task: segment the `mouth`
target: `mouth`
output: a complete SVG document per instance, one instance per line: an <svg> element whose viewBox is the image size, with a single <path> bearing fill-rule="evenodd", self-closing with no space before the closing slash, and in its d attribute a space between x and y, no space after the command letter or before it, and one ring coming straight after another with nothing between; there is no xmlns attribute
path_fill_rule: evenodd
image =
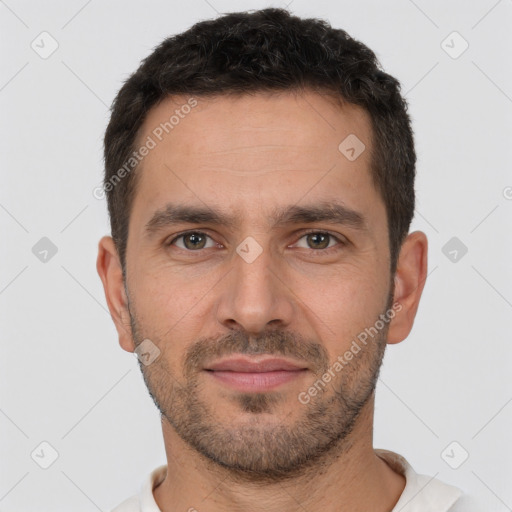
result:
<svg viewBox="0 0 512 512"><path fill-rule="evenodd" d="M280 386L302 377L309 371L306 365L302 363L280 358L258 357L244 357L236 356L213 363L204 369L207 374L217 381L233 389L246 392L259 392L270 391Z"/></svg>

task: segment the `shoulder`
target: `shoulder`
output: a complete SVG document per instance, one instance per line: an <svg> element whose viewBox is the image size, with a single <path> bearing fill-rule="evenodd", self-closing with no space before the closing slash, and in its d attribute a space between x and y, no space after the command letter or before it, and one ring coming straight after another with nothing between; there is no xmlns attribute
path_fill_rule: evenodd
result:
<svg viewBox="0 0 512 512"><path fill-rule="evenodd" d="M140 512L140 505L139 501L138 496L135 495L125 500L113 509L112 508L111 512Z"/></svg>
<svg viewBox="0 0 512 512"><path fill-rule="evenodd" d="M161 465L155 469L147 476L142 485L139 494L132 496L121 503L115 508L109 512L161 512L154 498L153 492L154 488L160 484L165 478L167 470L167 465Z"/></svg>
<svg viewBox="0 0 512 512"><path fill-rule="evenodd" d="M447 512L480 512L483 510L490 510L495 505L494 500L491 505L491 499L486 503L485 503L470 491L471 492L464 492L454 505Z"/></svg>

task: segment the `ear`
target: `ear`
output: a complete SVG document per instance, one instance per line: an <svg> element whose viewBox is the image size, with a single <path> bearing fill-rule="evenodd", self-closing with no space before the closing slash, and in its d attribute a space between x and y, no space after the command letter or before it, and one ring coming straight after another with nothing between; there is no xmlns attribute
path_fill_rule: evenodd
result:
<svg viewBox="0 0 512 512"><path fill-rule="evenodd" d="M103 284L108 307L118 333L120 346L125 350L129 352L133 352L135 348L132 335L128 306L128 302L124 285L121 266L116 248L112 237L108 236L104 236L99 242L98 247L98 253L96 267Z"/></svg>
<svg viewBox="0 0 512 512"><path fill-rule="evenodd" d="M404 340L409 334L412 328L427 275L427 263L428 243L426 235L420 231L415 231L407 236L402 245L400 252L394 280L395 286L393 304L399 304L401 308L396 307L396 315L391 321L388 333L388 344L395 344Z"/></svg>

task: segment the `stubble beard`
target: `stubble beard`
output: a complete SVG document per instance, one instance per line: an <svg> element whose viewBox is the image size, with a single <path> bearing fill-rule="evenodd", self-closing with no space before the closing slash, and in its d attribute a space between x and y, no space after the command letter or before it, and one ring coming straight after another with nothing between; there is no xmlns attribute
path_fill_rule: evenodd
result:
<svg viewBox="0 0 512 512"><path fill-rule="evenodd" d="M220 339L202 339L192 345L183 358L183 377L179 378L170 371L164 351L173 344L167 340L150 338L162 351L161 356L147 367L139 363L148 391L163 418L188 445L219 468L224 468L234 480L267 483L299 477L333 462L352 447L351 434L363 408L374 398L374 393L386 345L388 325L383 329L348 362L324 388L306 404L300 403L297 396L292 396L298 405L291 410L299 417L293 423L269 421L269 414L278 413L280 407L288 405L283 395L278 392L256 393L235 393L232 398L247 421L227 424L212 405L202 398L204 375L200 375L202 362L231 353L256 354L271 354L295 357L308 363L315 363L315 375L304 391L321 377L332 365L322 345L305 341L296 333L273 331L256 338L250 338L240 331L235 331ZM134 315L130 312L132 331L136 347L145 338Z"/></svg>

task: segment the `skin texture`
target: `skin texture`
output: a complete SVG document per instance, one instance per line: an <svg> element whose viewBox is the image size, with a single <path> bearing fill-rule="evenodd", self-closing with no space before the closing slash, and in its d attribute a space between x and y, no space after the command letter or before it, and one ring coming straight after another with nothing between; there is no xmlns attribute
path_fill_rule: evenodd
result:
<svg viewBox="0 0 512 512"><path fill-rule="evenodd" d="M427 239L423 232L410 233L402 246L396 274L390 277L388 231L385 207L370 175L371 125L367 112L351 104L337 105L321 94L309 90L303 94L287 93L197 98L198 104L144 158L136 172L141 173L131 215L127 251L126 284L112 239L107 236L100 239L97 266L122 349L131 352L146 338L161 352L150 365L140 364L148 389L162 415L162 426L168 464L167 477L153 492L162 512L185 510L295 511L300 503L307 511L391 511L403 490L406 481L372 451L374 390L386 344L402 342L411 330L427 274ZM228 354L281 355L308 368L298 377L267 393L240 392L220 382L204 368ZM269 217L276 207L319 205L327 201L338 202L364 215L365 229L323 221L273 226ZM145 232L146 222L169 202L205 207L240 216L233 226L209 223L169 225L150 235ZM394 316L306 405L298 399L349 349L354 338L394 306ZM178 96L166 99L150 111L139 136L140 142L190 98ZM365 143L366 150L351 162L337 148L350 133ZM262 251L250 264L236 250L248 236L256 241ZM201 232L197 236L176 238L185 231Z"/></svg>

